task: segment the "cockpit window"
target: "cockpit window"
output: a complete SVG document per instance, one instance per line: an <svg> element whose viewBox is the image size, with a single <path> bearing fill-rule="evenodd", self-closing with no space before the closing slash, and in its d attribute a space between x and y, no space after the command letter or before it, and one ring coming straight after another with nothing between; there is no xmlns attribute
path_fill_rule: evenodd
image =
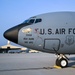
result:
<svg viewBox="0 0 75 75"><path fill-rule="evenodd" d="M31 18L29 19L24 21L23 23L28 23L26 24L30 25L34 23L38 23L42 21L43 20L39 18L35 19L37 18Z"/></svg>
<svg viewBox="0 0 75 75"><path fill-rule="evenodd" d="M43 20L41 19L36 19L35 23L41 22Z"/></svg>
<svg viewBox="0 0 75 75"><path fill-rule="evenodd" d="M36 19L31 19L31 21L30 19L28 23L30 24L33 24L35 20Z"/></svg>
<svg viewBox="0 0 75 75"><path fill-rule="evenodd" d="M29 20L26 20L22 23L28 23Z"/></svg>
<svg viewBox="0 0 75 75"><path fill-rule="evenodd" d="M23 23L33 24L35 20L36 19L27 19L29 20L25 20Z"/></svg>

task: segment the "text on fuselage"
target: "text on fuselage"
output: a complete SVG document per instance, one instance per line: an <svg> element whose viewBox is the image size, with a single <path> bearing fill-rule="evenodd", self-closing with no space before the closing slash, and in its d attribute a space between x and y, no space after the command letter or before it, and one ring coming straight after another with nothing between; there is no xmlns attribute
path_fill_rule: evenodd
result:
<svg viewBox="0 0 75 75"><path fill-rule="evenodd" d="M47 35L56 34L75 34L75 28L66 28L68 29L64 28L55 28L57 29L53 28L47 28L49 29L40 28L42 29L37 28L36 33L38 33L42 35L44 35L49 34Z"/></svg>

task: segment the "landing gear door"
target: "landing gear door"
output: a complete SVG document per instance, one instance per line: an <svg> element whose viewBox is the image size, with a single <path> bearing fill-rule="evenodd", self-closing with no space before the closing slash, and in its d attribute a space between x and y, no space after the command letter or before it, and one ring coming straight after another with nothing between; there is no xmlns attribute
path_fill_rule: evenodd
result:
<svg viewBox="0 0 75 75"><path fill-rule="evenodd" d="M44 42L44 49L49 50L55 51L54 50L58 51L60 47L60 40L58 39L45 39Z"/></svg>

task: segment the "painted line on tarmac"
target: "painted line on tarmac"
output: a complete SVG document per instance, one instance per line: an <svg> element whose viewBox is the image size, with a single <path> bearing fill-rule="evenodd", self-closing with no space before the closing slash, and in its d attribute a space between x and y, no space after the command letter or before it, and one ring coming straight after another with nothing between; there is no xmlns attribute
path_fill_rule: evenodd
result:
<svg viewBox="0 0 75 75"><path fill-rule="evenodd" d="M36 70L47 69L45 70L53 69L57 69L54 67L42 67L40 68L23 68L17 69L19 68L15 69L6 69L0 70L0 72L11 71L16 71L29 70Z"/></svg>

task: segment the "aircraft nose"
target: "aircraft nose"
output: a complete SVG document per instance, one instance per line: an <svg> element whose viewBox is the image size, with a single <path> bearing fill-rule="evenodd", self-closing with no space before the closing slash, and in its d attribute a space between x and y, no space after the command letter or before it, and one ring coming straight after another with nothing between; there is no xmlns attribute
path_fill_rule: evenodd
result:
<svg viewBox="0 0 75 75"><path fill-rule="evenodd" d="M4 37L9 40L15 43L18 43L18 27L15 27L11 28L4 32Z"/></svg>

